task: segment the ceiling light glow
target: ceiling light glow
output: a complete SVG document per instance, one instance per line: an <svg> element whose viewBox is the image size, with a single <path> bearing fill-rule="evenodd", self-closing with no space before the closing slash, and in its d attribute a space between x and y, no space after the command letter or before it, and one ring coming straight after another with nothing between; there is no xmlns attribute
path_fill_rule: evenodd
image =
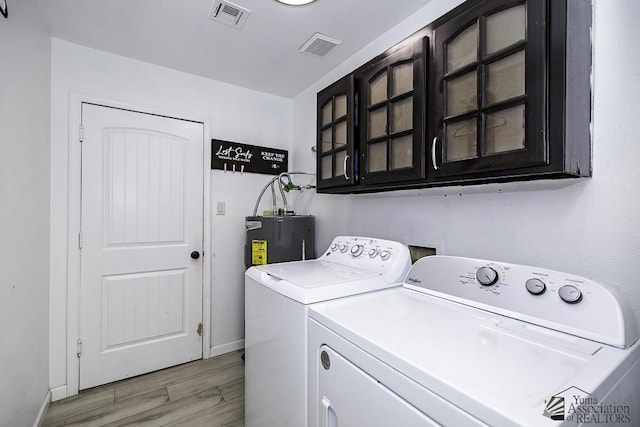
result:
<svg viewBox="0 0 640 427"><path fill-rule="evenodd" d="M294 6L298 6L305 5L311 3L316 0L276 0L279 2L288 5Z"/></svg>

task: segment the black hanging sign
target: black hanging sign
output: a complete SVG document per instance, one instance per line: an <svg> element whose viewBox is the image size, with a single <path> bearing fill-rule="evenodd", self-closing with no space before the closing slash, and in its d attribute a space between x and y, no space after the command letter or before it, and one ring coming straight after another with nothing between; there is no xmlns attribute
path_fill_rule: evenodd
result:
<svg viewBox="0 0 640 427"><path fill-rule="evenodd" d="M288 152L284 150L220 140L212 139L212 155L211 168L216 169L235 172L246 172L275 175L288 171Z"/></svg>

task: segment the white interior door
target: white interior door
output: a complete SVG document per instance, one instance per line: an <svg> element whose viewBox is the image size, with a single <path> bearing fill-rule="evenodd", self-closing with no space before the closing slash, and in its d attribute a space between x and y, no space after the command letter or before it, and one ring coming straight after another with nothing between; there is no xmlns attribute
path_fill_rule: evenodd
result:
<svg viewBox="0 0 640 427"><path fill-rule="evenodd" d="M82 107L83 140L82 145L82 165L80 327L81 352L80 361L80 390L201 358L202 354L202 257L192 258L203 252L203 124L199 123L84 103Z"/></svg>

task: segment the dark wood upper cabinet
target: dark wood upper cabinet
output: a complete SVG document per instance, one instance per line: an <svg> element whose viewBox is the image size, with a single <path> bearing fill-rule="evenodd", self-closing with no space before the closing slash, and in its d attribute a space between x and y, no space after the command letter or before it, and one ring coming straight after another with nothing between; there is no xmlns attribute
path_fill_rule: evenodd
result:
<svg viewBox="0 0 640 427"><path fill-rule="evenodd" d="M434 177L468 174L512 169L546 164L548 160L545 123L546 83L546 11L545 2L536 0L520 1L489 0L456 16L433 30L434 64L432 76L432 128L430 175Z"/></svg>
<svg viewBox="0 0 640 427"><path fill-rule="evenodd" d="M430 157L427 170L430 183L473 183L479 181L500 181L520 179L582 177L591 175L590 100L591 46L590 42L591 4L586 0L487 0L467 2L429 26L432 36L432 61L429 130Z"/></svg>
<svg viewBox="0 0 640 427"><path fill-rule="evenodd" d="M354 105L355 101L353 75L348 75L320 92L317 98L317 186L318 190L338 187L351 186L357 182L357 177L354 133L355 129L354 119L355 109Z"/></svg>
<svg viewBox="0 0 640 427"><path fill-rule="evenodd" d="M405 41L386 53L382 58L355 74L359 96L359 128L360 182L364 185L369 185L425 178L424 128L425 114L424 79L425 81L424 55L427 38L418 38Z"/></svg>
<svg viewBox="0 0 640 427"><path fill-rule="evenodd" d="M591 0L468 0L407 39L318 94L318 146L327 145L318 151L319 192L361 192L547 178L591 177ZM354 112L344 120L347 126L345 146L320 142L334 138L342 119L334 114L330 121L322 109L335 101L338 92L346 95ZM339 177L345 166L349 179ZM351 84L349 93L345 88L345 81Z"/></svg>

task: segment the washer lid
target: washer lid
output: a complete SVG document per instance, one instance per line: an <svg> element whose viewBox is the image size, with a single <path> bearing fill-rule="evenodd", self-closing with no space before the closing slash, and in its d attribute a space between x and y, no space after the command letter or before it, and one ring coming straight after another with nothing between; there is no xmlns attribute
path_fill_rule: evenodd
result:
<svg viewBox="0 0 640 427"><path fill-rule="evenodd" d="M575 387L594 394L622 362L629 363L631 351L616 348L537 326L407 289L392 289L386 291L318 304L309 308L311 317L399 372L490 425L531 424L532 420L546 421L542 415L545 401L565 389ZM634 350L637 360L639 352Z"/></svg>
<svg viewBox="0 0 640 427"><path fill-rule="evenodd" d="M303 261L255 266L246 271L246 275L267 287L285 296L301 303L307 304L364 293L401 285L401 282L388 283L381 273L346 266L322 260Z"/></svg>
<svg viewBox="0 0 640 427"><path fill-rule="evenodd" d="M381 276L381 273L356 268L321 260L302 261L270 264L255 267L278 279L288 281L298 286L305 288L312 288L350 281L359 280Z"/></svg>

